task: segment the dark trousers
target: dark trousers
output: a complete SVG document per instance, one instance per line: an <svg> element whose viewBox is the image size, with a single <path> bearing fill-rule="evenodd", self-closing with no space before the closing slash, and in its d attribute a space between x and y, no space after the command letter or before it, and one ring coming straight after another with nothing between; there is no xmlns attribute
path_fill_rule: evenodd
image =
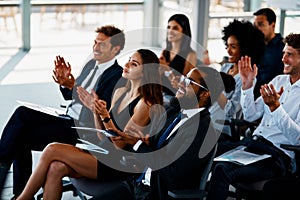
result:
<svg viewBox="0 0 300 200"><path fill-rule="evenodd" d="M60 142L64 143L75 144L77 140L77 135L76 130L71 128L74 124L74 120L65 119L56 117L46 114L21 106L16 109L3 130L0 142L0 161L10 164L14 163L13 173L14 186L13 191L16 196L21 193L31 173L32 163L32 157L31 150L42 151L50 142Z"/></svg>
<svg viewBox="0 0 300 200"><path fill-rule="evenodd" d="M241 141L233 143L229 143L226 147L227 150L233 149L237 146L242 145L246 146L252 150L255 151L272 155L272 157L263 160L247 165L241 165L230 162L218 162L214 163L212 174L210 181L210 187L208 195L206 200L226 200L228 195L229 187L230 185L234 185L234 183L245 182L254 182L268 179L284 175L288 172L291 161L287 155L286 155L277 148L268 143L271 143L267 141L252 140L254 138L245 138Z"/></svg>

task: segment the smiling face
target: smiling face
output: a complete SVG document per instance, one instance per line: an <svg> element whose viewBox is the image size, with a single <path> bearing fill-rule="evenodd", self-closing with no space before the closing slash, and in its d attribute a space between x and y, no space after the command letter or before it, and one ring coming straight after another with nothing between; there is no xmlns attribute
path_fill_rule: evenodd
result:
<svg viewBox="0 0 300 200"><path fill-rule="evenodd" d="M238 41L235 36L234 37L233 35L228 37L226 46L227 52L229 56L228 58L228 62L232 63L236 63L240 60L241 56L241 52L240 47Z"/></svg>
<svg viewBox="0 0 300 200"><path fill-rule="evenodd" d="M111 60L114 58L120 47L118 46L113 47L110 41L111 38L102 33L98 33L94 41L93 50L94 55L94 59L98 61L99 63L103 63Z"/></svg>
<svg viewBox="0 0 300 200"><path fill-rule="evenodd" d="M142 59L139 53L137 52L135 52L129 59L129 60L125 65L124 69L123 70L122 76L127 79L130 80L134 80L141 79L143 75L143 70Z"/></svg>
<svg viewBox="0 0 300 200"><path fill-rule="evenodd" d="M284 64L284 74L288 74L292 77L290 78L294 78L298 80L300 77L300 55L297 49L292 48L294 47L289 46L286 44L283 50L283 55L282 60Z"/></svg>
<svg viewBox="0 0 300 200"><path fill-rule="evenodd" d="M167 31L167 38L169 42L175 42L181 40L183 34L183 30L182 28L176 21L172 20L173 21L168 22Z"/></svg>
<svg viewBox="0 0 300 200"><path fill-rule="evenodd" d="M179 88L176 94L176 96L180 102L180 103L182 107L187 109L190 108L195 108L199 103L198 101L202 92L206 92L205 89L204 89L199 86L202 80L202 77L199 71L197 70L191 70L186 76L187 79L191 80L189 85L186 85L186 84L183 78L179 84Z"/></svg>

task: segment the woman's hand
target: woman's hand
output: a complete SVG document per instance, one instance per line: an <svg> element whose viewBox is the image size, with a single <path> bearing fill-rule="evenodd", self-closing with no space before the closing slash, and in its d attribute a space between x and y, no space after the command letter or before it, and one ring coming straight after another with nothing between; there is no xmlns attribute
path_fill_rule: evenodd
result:
<svg viewBox="0 0 300 200"><path fill-rule="evenodd" d="M95 99L93 105L93 112L96 114L101 115L102 118L108 117L109 115L107 108L107 104L106 101L99 99Z"/></svg>
<svg viewBox="0 0 300 200"><path fill-rule="evenodd" d="M136 144L138 140L142 140L144 142L148 145L149 143L149 136L147 133L146 137L141 131L136 128L132 126L131 127L127 127L123 132L119 130L112 130L118 134L118 136L117 137L113 137L110 139L120 147L120 144L125 146L126 145L128 144L133 146L134 145Z"/></svg>
<svg viewBox="0 0 300 200"><path fill-rule="evenodd" d="M238 62L238 68L242 82L242 89L245 90L251 88L253 85L253 83L257 74L257 66L254 64L252 69L251 62L251 58L247 56L243 57L241 57L241 58Z"/></svg>

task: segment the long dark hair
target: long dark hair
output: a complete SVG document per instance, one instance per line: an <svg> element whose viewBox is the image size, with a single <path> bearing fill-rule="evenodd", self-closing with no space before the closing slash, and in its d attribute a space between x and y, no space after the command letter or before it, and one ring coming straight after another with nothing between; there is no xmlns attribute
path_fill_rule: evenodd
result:
<svg viewBox="0 0 300 200"><path fill-rule="evenodd" d="M142 59L143 69L143 76L140 88L138 90L141 96L147 104L151 105L158 104L163 104L162 88L161 83L161 79L159 73L159 60L157 56L153 51L146 49L140 49L136 51L140 54L140 55Z"/></svg>
<svg viewBox="0 0 300 200"><path fill-rule="evenodd" d="M187 16L183 14L174 14L169 18L168 23L171 21L176 21L181 27L183 31L183 35L180 47L180 50L178 54L182 57L186 58L186 57L191 50L192 52L191 43L191 30L189 20ZM172 43L168 41L168 39L166 36L166 48L163 52L164 57L165 57L167 62L170 62L170 51L172 48Z"/></svg>

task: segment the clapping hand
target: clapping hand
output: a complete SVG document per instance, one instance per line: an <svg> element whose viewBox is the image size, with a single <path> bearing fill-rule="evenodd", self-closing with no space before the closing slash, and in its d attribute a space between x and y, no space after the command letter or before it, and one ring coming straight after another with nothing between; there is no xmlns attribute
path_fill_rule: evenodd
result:
<svg viewBox="0 0 300 200"><path fill-rule="evenodd" d="M108 110L107 109L107 105L106 101L105 101L101 99L94 99L93 106L93 112L96 114L104 116L109 116Z"/></svg>
<svg viewBox="0 0 300 200"><path fill-rule="evenodd" d="M84 87L78 86L77 89L77 93L79 98L83 105L90 109L92 111L93 111L93 107L94 99L93 94L90 94L90 93L83 88ZM96 93L92 90L92 93L94 92L96 96Z"/></svg>
<svg viewBox="0 0 300 200"><path fill-rule="evenodd" d="M268 105L271 112L272 112L277 109L280 105L279 99L284 90L282 86L279 91L280 92L277 92L272 84L268 85L269 84L265 84L261 86L260 92L263 99L266 105Z"/></svg>
<svg viewBox="0 0 300 200"><path fill-rule="evenodd" d="M244 90L248 89L253 86L253 83L257 74L257 67L255 63L252 68L251 63L251 58L247 56L243 56L238 62L238 66L239 72L242 82L242 89Z"/></svg>
<svg viewBox="0 0 300 200"><path fill-rule="evenodd" d="M72 89L75 84L75 79L73 75L71 73L71 67L70 63L66 63L63 57L59 56L56 56L56 60L54 62L55 66L52 77L56 83L65 87Z"/></svg>

